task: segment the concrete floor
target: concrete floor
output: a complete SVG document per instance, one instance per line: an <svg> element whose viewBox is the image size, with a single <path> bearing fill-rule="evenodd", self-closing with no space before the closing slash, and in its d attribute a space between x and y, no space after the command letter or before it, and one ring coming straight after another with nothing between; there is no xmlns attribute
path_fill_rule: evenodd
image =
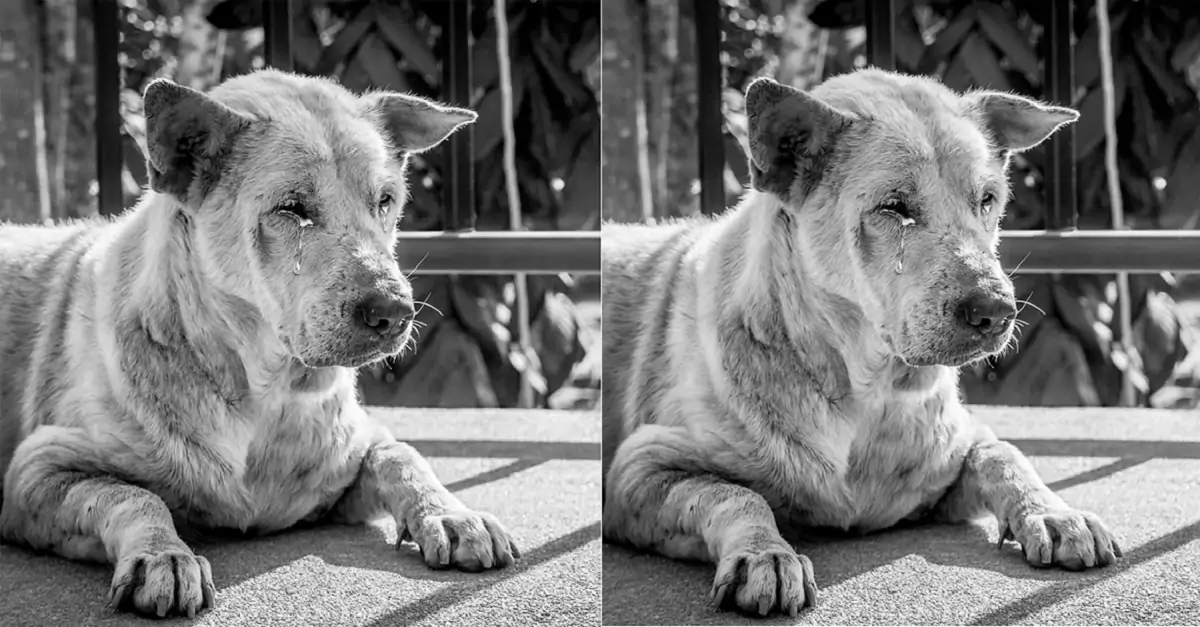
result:
<svg viewBox="0 0 1200 627"><path fill-rule="evenodd" d="M192 624L219 627L449 625L597 625L600 620L600 421L596 412L401 410L375 410L401 437L423 451L441 478L467 505L496 514L516 536L525 555L516 567L479 574L433 571L425 567L413 545L394 551L395 529L392 523L358 527L325 527L242 541L196 544L192 547L211 561L218 592L218 606L200 615ZM104 603L112 573L108 567L75 563L6 546L0 548L0 627L78 627L94 625L145 625L151 622L108 609Z"/></svg>
<svg viewBox="0 0 1200 627"><path fill-rule="evenodd" d="M812 559L820 591L820 604L795 619L751 619L713 609L708 602L713 566L682 563L604 545L604 623L613 625L852 624L1056 625L1065 624L1200 624L1200 411L979 408L976 412L1002 436L1025 450L1044 479L1073 506L1097 512L1119 536L1126 555L1118 566L1081 573L1028 568L1013 543L998 551L996 523L934 527L888 532L864 538L798 547Z"/></svg>

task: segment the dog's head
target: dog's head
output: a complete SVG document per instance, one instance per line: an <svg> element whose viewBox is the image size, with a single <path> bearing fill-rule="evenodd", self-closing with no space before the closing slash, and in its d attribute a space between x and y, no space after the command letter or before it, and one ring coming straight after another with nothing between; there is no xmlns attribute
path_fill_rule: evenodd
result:
<svg viewBox="0 0 1200 627"><path fill-rule="evenodd" d="M475 120L474 112L442 106L413 96L382 92L356 96L332 81L264 70L228 80L206 95L161 79L148 85L144 98L151 188L179 200L179 220L188 232L186 242L208 281L232 296L250 303L275 330L289 353L308 366L357 366L400 352L410 338L413 314L412 289L394 258L396 229L406 197L405 165L408 155L432 148L458 128Z"/></svg>
<svg viewBox="0 0 1200 627"><path fill-rule="evenodd" d="M912 365L959 365L999 352L1010 341L1016 313L1013 286L997 259L999 226L1010 191L1006 173L1010 155L1041 143L1058 128L1077 119L1078 112L1005 93L982 91L958 94L932 79L867 69L831 79L808 94L762 78L750 85L746 98L753 187L779 197L790 222L798 223L796 244L824 288L859 305L892 354Z"/></svg>

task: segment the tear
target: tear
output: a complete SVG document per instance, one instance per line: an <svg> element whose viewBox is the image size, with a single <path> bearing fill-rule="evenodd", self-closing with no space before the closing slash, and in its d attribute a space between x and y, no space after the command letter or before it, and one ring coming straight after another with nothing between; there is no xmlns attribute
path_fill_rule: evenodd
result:
<svg viewBox="0 0 1200 627"><path fill-rule="evenodd" d="M908 227L914 226L916 223L915 219L905 216L897 216L900 222L900 241L898 255L895 266L895 270L896 274L902 274L903 270L903 260L906 242L905 238L908 231Z"/></svg>
<svg viewBox="0 0 1200 627"><path fill-rule="evenodd" d="M294 276L301 274L301 260L303 248L303 243L304 229L313 225L312 219L297 216L296 218L299 228L297 235L297 245L295 261L293 269Z"/></svg>

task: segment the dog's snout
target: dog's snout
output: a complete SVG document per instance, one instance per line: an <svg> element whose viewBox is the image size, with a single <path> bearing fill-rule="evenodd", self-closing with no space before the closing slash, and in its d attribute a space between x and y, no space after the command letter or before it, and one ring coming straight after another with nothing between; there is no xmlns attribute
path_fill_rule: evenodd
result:
<svg viewBox="0 0 1200 627"><path fill-rule="evenodd" d="M960 302L958 306L958 317L962 323L985 335L994 335L1004 331L1010 318L1014 317L1017 313L1015 299L1004 297L998 297L981 294L975 294Z"/></svg>
<svg viewBox="0 0 1200 627"><path fill-rule="evenodd" d="M382 335L393 335L400 332L404 321L414 315L414 306L411 297L393 297L377 293L369 296L358 303L355 309L355 317L358 322Z"/></svg>

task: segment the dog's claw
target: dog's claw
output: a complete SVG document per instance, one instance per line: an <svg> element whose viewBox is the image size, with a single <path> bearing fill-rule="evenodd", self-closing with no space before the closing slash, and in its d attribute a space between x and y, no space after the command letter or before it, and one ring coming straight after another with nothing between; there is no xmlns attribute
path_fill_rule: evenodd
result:
<svg viewBox="0 0 1200 627"><path fill-rule="evenodd" d="M110 590L109 599L109 603L113 608L117 608L122 602L126 594L129 584L122 584Z"/></svg>
<svg viewBox="0 0 1200 627"><path fill-rule="evenodd" d="M710 595L713 603L719 610L721 608L728 593L729 587L728 582L714 587Z"/></svg>
<svg viewBox="0 0 1200 627"><path fill-rule="evenodd" d="M997 550L1003 550L1006 541L1014 537L1008 524L1006 522L1001 524L999 536L996 546Z"/></svg>

